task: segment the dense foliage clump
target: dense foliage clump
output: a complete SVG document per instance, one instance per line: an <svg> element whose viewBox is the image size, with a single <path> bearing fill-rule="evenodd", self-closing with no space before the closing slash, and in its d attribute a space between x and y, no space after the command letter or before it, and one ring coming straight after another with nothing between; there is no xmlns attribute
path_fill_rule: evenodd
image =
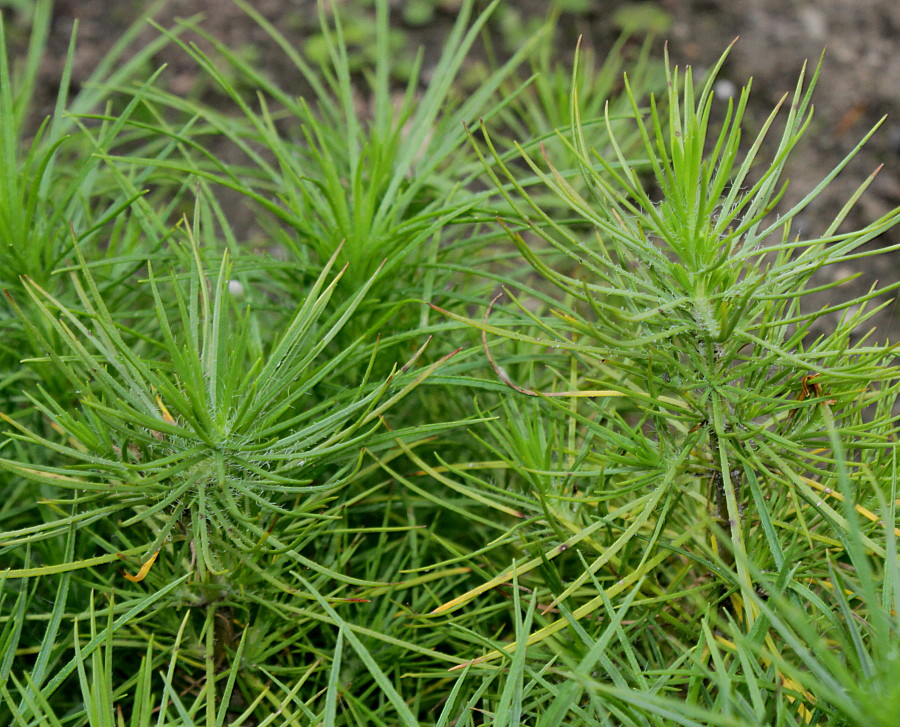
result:
<svg viewBox="0 0 900 727"><path fill-rule="evenodd" d="M158 40L70 99L64 77L55 114L32 134L27 113L51 7L39 1L23 69L10 69L0 24L0 268L5 293L0 350L0 722L18 725L804 725L892 725L900 705L896 350L865 327L895 285L813 311L804 297L839 285L815 274L883 251L869 244L900 221L900 209L855 231L845 221L868 182L816 230L797 234L791 225L855 154L795 204L783 204L786 163L810 124L816 72L802 71L796 88L746 140L748 87L728 102L715 102L716 67L701 81L625 38L601 67L579 50L570 73L545 52L553 20L464 94L461 75L498 2L479 15L465 1L437 64L423 77L421 56L398 76L387 0L377 2L370 46L355 55L340 13L322 12L313 59L295 49L248 4L237 1L288 55L311 92L297 99L191 20L160 32ZM140 78L146 62L164 42L180 45L229 102L227 110L167 93L162 71ZM236 224L237 205L252 209L253 224Z"/></svg>

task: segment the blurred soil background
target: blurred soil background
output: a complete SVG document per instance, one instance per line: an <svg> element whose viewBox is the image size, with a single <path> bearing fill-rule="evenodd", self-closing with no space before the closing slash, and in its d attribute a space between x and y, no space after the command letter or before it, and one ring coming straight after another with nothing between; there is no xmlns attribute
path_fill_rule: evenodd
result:
<svg viewBox="0 0 900 727"><path fill-rule="evenodd" d="M732 40L739 36L720 77L716 94L724 98L754 78L745 139L755 133L781 97L793 89L804 59L814 67L824 47L828 49L815 98L816 114L807 135L789 167L790 187L786 202L798 200L826 175L882 116L888 115L883 127L845 171L795 223L794 233L813 234L823 229L862 181L881 165L885 165L844 226L864 226L900 204L900 2L889 0L664 0L637 3L618 0L556 0L563 12L555 42L561 59L569 61L579 35L602 56L622 32L655 36L654 53L661 57L666 39L672 60L701 72L713 64ZM41 74L39 115L52 110L74 23L79 22L73 73L74 91L126 29L160 4L139 0L56 0L48 53ZM169 0L154 15L162 27L172 27L178 19L202 15L201 27L236 50L292 93L304 94L303 79L262 29L230 0ZM399 58L412 58L416 48L424 46L426 62L437 57L444 36L452 26L462 0L390 0ZM252 5L313 61L322 48L315 0L250 0ZM538 0L505 0L497 10L489 28L497 55L508 55L541 24L552 3ZM159 53L146 75L167 63L162 82L173 92L229 107L231 102L218 92L183 52L172 46ZM859 271L859 278L830 297L865 293L877 280L883 285L896 281L900 272L900 252L863 260L856 270L847 265L822 273L836 279ZM374 0L335 0L361 64L374 43ZM31 0L1 0L12 48L22 50L26 44ZM877 317L877 339L900 342L900 309L893 303ZM900 244L900 228L872 243L880 246ZM470 82L477 83L479 58L472 58ZM143 37L149 40L159 32L148 26ZM823 306L827 299L816 299L811 305Z"/></svg>

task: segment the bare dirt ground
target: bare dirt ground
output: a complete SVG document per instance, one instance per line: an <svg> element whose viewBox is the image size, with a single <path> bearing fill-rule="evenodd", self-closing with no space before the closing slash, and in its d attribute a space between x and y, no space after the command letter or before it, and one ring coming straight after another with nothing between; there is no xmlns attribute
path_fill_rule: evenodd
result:
<svg viewBox="0 0 900 727"><path fill-rule="evenodd" d="M752 77L751 123L761 124L779 98L794 87L802 63L807 59L814 65L827 46L821 78L815 97L816 115L807 138L790 167L791 185L787 201L800 199L852 149L860 137L884 115L888 117L880 131L839 178L797 222L795 233L820 231L858 185L881 164L885 166L845 226L858 226L879 217L900 204L900 2L887 0L655 0L674 21L666 34L672 60L701 70L710 66L734 38L740 36L724 69L723 78L739 86ZM49 54L41 76L48 100L56 91L73 23L79 19L78 45L73 77L76 84L86 79L92 68L128 25L141 17L152 4L141 0L57 0ZM293 92L302 93L302 83L262 30L229 0L171 0L156 17L163 26L171 26L176 18L204 14L203 27L232 47L254 47L254 61ZM599 49L609 46L616 34L609 17L624 2L597 0L584 11L569 17L559 39L561 53L569 53L579 33ZM257 0L251 4L299 46L316 26L315 0ZM411 43L439 49L441 36L452 24L456 0L442 0L429 22L403 27ZM900 271L900 253L865 260L857 267L862 276L838 295L864 292L877 280L884 284L895 282ZM165 76L170 89L189 91L196 82L195 65L174 47L161 53L157 62L170 64ZM877 317L878 337L900 342L900 316L894 304ZM548 4L537 0L509 0L506 4L524 15L544 13ZM900 243L900 230L893 230L874 243L882 246ZM851 269L842 266L822 274L843 278ZM400 25L405 0L391 0ZM345 8L361 8L359 0L337 0Z"/></svg>

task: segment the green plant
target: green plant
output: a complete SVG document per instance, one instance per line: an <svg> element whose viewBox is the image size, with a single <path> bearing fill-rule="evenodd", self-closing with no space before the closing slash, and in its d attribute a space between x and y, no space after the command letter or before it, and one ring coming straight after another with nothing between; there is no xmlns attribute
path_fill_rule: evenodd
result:
<svg viewBox="0 0 900 727"><path fill-rule="evenodd" d="M398 300L417 273L418 267L434 257L436 240L452 233L454 221L470 213L482 198L468 190L478 162L466 150L464 123L491 116L503 105L493 102L495 90L525 56L527 47L494 73L470 98L451 111L445 104L455 77L497 2L470 23L473 3L465 2L426 86L421 81L421 52L401 96L390 87L392 60L387 3L378 2L374 62L365 84L370 107L360 111L361 93L354 82L341 14L326 15L321 4L321 34L328 54L311 66L274 27L248 5L237 2L285 52L312 90L309 98L293 98L218 41L193 28L213 45L223 61L257 92L254 100L245 99L218 69L220 61L173 37L236 104L245 118L236 120L214 109L184 104L178 98L157 93L151 96L156 103L201 116L206 123L195 130L205 142L210 134L218 135L245 155L247 165L228 165L204 152L185 162L164 164L169 169L191 173L248 197L279 224L270 226L276 242L289 254L294 268L317 267L338 251L339 261L349 263L345 284L358 289L379 267L391 291L383 296ZM128 158L133 164L160 165L160 160ZM185 138L187 148L198 146L194 138Z"/></svg>
<svg viewBox="0 0 900 727"><path fill-rule="evenodd" d="M617 155L612 160L592 148L591 134L581 121L577 82L572 97L573 133L564 141L578 160L588 192L581 194L555 166L549 152L538 160L518 147L529 167L569 211L567 219L549 215L483 129L485 168L515 212L504 221L511 239L539 276L562 292L545 319L532 314L534 289L513 295L502 319L475 320L448 313L480 329L497 375L517 391L543 399L558 433L550 440L542 427L522 430L513 413L496 426L494 446L546 514L528 545L537 556L438 608L445 614L513 577L541 567L576 543L586 550L582 567L555 567L545 610L565 603L576 618L588 618L631 584L641 581L646 602L664 601L687 623L706 624L669 654L652 629L630 637L629 651L640 650L669 679L677 679L670 663L682 650L712 650L711 628L722 619L760 640L766 632L753 573L774 572L782 579L811 580L820 599L832 578L819 567L821 541L845 552L852 546L870 549L887 568L895 552L877 543L885 523L865 506L894 496L897 375L894 347L851 339L877 308L868 303L898 284L814 312L800 309L803 295L840 284L809 285L813 274L825 266L882 252L861 247L899 222L896 210L862 230L838 231L867 182L816 238L792 237L791 222L844 167L853 153L797 205L775 212L784 191L779 176L809 123L812 86L800 78L771 160L758 171L759 156L779 112L776 108L746 152L739 143L749 88L726 111L718 133L711 132L715 69L699 88L688 70L683 80L672 70L664 112L653 98L646 113L628 87L634 123L654 176L649 186L618 147L610 117L602 143L611 138ZM561 363L516 383L487 346L497 336L556 353ZM723 684L698 705L757 724L774 714L757 682L751 699L733 701L734 683ZM693 589L685 590L682 605L672 591L673 568L700 582L717 609L702 608ZM562 617L530 633L528 644L549 642L572 622ZM572 262L571 267L549 265L535 236ZM870 519L861 528L856 510L833 506L835 495ZM520 647L515 643L473 662L495 659ZM816 335L814 325L830 315L831 332ZM742 663L723 658L720 668L743 673ZM532 463L522 452L545 455ZM872 580L869 592L886 585Z"/></svg>
<svg viewBox="0 0 900 727"><path fill-rule="evenodd" d="M151 169L136 170L121 179L130 186L126 193L95 151L106 152L121 141L119 132L135 106L124 103L117 120L86 131L74 118L100 106L120 102L113 88L143 69L146 61L168 41L156 39L123 62L121 57L140 29L137 25L121 38L76 95L70 99L69 86L77 29L73 33L52 114L43 119L32 119L36 112L35 85L51 22L52 2L41 0L33 5L32 33L22 63L12 68L8 59L5 24L0 16L0 162L4 171L0 180L0 287L15 292L23 275L53 290L56 272L71 255L72 229L79 247L92 263L101 259L105 272L100 285L113 280L124 307L129 307L127 287L121 285L143 263L132 256L138 244L135 228L121 223L141 206L141 187L154 179ZM31 344L20 323L4 308L0 312L4 335L0 347L0 392L12 393L31 372L18 366L18 360ZM140 136L134 135L126 142L140 149Z"/></svg>
<svg viewBox="0 0 900 727"><path fill-rule="evenodd" d="M187 533L196 545L197 572L220 575L230 569L209 543L230 543L240 550L258 551L265 539L281 547L263 525L274 518L301 521L328 502L359 466L355 452L363 441L375 447L371 432L385 412L425 377L408 373L371 386L365 373L353 391L335 391L314 405L308 401L338 367L347 366L358 353L356 345L323 360L322 353L352 315L370 286L365 286L324 316L341 274L329 278L335 258L328 262L280 336L263 345L249 311L237 312L228 286L231 264L226 253L215 277L205 273L193 236L186 284L170 272L168 286L148 267L158 337L141 336L129 343L113 318L82 258L82 278L70 276L84 312L81 317L32 281L25 284L40 324L55 331L63 345L47 359L63 372L77 397L79 412L54 399L32 401L67 441L52 442L3 415L25 441L49 447L74 463L64 467L28 466L0 460L0 466L36 482L87 494L55 503L81 507L78 523L127 512L122 528L147 524L148 541L141 557L145 561L179 533ZM43 537L44 529L30 528L27 541ZM33 332L43 348L53 348L36 327ZM168 314L166 300L175 301L177 314ZM401 366L406 373L418 355ZM58 523L48 523L47 531L58 531ZM146 345L151 356L138 353Z"/></svg>
<svg viewBox="0 0 900 727"><path fill-rule="evenodd" d="M571 100L574 86L581 104L580 117L589 120L584 132L591 134L593 149L597 155L610 159L616 152L609 139L605 144L601 137L608 133L614 138L619 153L640 171L646 162L641 155L643 151L639 132L629 124L632 110L627 97L622 92L622 78L627 68L629 81L639 97L662 90L665 79L664 71L659 59L651 58L649 40L638 47L632 38L622 35L601 61L592 48L580 49L579 73L573 77L570 64L560 62L554 51L554 43L540 45L531 60L532 82L521 90L509 85L507 93L511 100L501 114L503 136L512 140L504 144L519 143L526 152L533 154L542 153L553 159L555 167L568 183L584 194L577 154L571 153L566 141L571 135ZM530 188L530 194L540 197L539 204L549 214L568 214L565 204L557 210L558 198L551 194L541 194L543 185L534 184L534 180L520 179L520 183ZM559 19L553 16L551 28Z"/></svg>
<svg viewBox="0 0 900 727"><path fill-rule="evenodd" d="M488 21L465 2L431 91L410 86L394 108L387 3L378 2L377 60L362 70L372 109L359 108L341 15L321 17L329 59L316 68L286 47L314 91L307 101L293 99L231 50L207 36L233 73L186 41L192 22L161 36L187 50L238 106L239 116L160 92L156 73L127 86L115 77L65 121L73 139L20 161L15 141L5 140L30 217L16 224L48 245L9 285L2 315L11 323L0 467L0 722L21 725L595 725L886 725L897 675L897 373L894 347L874 343L862 332L883 290L813 311L802 305L806 293L836 287L813 278L822 267L875 254L864 246L898 221L898 210L860 230L845 230L847 215L866 187L807 240L790 225L850 159L794 205L784 205L784 167L808 127L815 74L743 144L748 88L717 117L712 74L701 83L668 67L664 98L644 97L655 68L646 54L621 88L604 72L564 77L548 56L527 48L456 111L447 108L477 30ZM225 190L253 203L253 225L239 225ZM520 59L533 63L533 85L504 82ZM28 196L63 178L74 181L68 196ZM64 201L71 224L60 224L53 199ZM243 162L227 164L221 146L241 151Z"/></svg>

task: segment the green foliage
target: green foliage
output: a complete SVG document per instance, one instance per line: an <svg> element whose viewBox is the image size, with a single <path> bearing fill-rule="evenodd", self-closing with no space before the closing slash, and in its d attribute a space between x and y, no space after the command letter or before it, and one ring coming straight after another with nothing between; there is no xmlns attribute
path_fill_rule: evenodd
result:
<svg viewBox="0 0 900 727"><path fill-rule="evenodd" d="M69 410L60 400L31 400L67 441L58 444L7 418L25 441L45 446L76 464L67 467L33 466L0 460L0 467L37 482L86 494L55 503L80 507L83 520L134 511L120 524L124 529L146 522L152 537L142 557L148 558L183 528L199 546L197 569L219 575L227 570L209 542L228 543L247 552L259 552L265 518L278 517L302 521L327 502L359 466L354 452L361 438L374 445L371 434L381 415L422 380L407 373L370 387L365 374L354 390L334 392L319 404L310 405L309 396L335 369L353 362L355 346L323 360L322 353L357 307L370 286L366 285L327 316L322 315L340 276L328 281L334 259L328 262L283 332L263 345L251 315L234 310L228 287L232 265L226 252L216 276L207 277L193 239L187 283L170 273L168 287L147 267L159 337L138 337L140 347L149 347L153 357L142 356L122 335L82 259L83 281L73 274L72 283L83 306L81 318L33 282L25 284L40 320L56 332L64 349L34 363L52 363L69 380L81 410ZM165 300L176 302L177 316L167 313ZM52 348L35 327L39 348ZM28 541L42 536L41 529L30 528ZM408 373L417 356L402 366ZM100 509L84 509L98 501ZM328 464L343 463L331 472ZM281 505L272 498L288 498Z"/></svg>
<svg viewBox="0 0 900 727"><path fill-rule="evenodd" d="M166 165L174 171L189 172L240 193L261 207L263 221L271 214L273 235L296 265L318 267L338 251L338 261L350 263L345 276L348 286L356 290L383 265L382 279L390 282L394 298L431 254L436 238L483 199L468 190L478 162L467 151L464 124L491 117L499 106L494 100L497 87L525 56L526 47L455 109L446 102L461 66L496 3L470 23L472 2L465 2L426 85L421 78L421 52L401 95L390 86L394 56L386 4L378 3L374 55L364 90L355 86L346 26L339 13L329 18L321 5L322 55L311 65L249 5L237 3L265 28L311 88L311 97L294 98L257 72L251 64L216 40L197 30L220 54L216 59L173 37L220 86L246 118L236 122L230 113L186 103L171 95L153 94L153 102L201 117L207 124L196 128L183 144L197 146L193 136L202 134L207 143L211 131L246 157L247 165L226 164L202 151L199 157ZM219 69L223 64L253 89L253 99L245 98ZM162 164L158 159L126 159L144 166ZM267 154L255 151L260 144Z"/></svg>
<svg viewBox="0 0 900 727"><path fill-rule="evenodd" d="M613 14L613 22L622 31L628 33L638 33L643 32L659 35L664 33L670 28L672 21L670 14L653 2L638 2L636 3L627 3L618 8Z"/></svg>
<svg viewBox="0 0 900 727"><path fill-rule="evenodd" d="M900 209L856 231L845 222L868 182L821 229L799 237L791 225L854 155L793 205L785 205L783 170L809 127L815 71L746 143L748 88L721 110L712 93L717 68L699 82L623 38L603 65L581 50L572 73L535 41L495 70L467 97L460 84L479 34L503 28L505 5L494 3L481 15L466 1L428 82L398 72L387 1L378 0L369 55L357 55L351 14L322 5L315 60L297 51L248 4L237 2L287 54L312 91L298 100L191 21L166 31L120 71L107 59L86 94L69 100L64 82L52 117L30 136L34 76L49 22L49 3L36 4L31 45L22 69L11 69L0 41L0 150L4 163L0 252L5 286L0 473L0 722L18 725L559 725L889 725L898 702L897 350L864 330L885 289L811 311L804 297L839 286L813 277L823 267L879 253L870 243L897 223ZM178 43L231 105L220 109L167 94L142 69L157 47ZM252 225L237 220L234 199L250 204ZM187 40L193 32L209 41L209 54ZM540 37L554 37L554 13Z"/></svg>
<svg viewBox="0 0 900 727"><path fill-rule="evenodd" d="M140 149L140 136L122 137L122 127L137 103L138 94L124 104L117 119L88 130L80 126L75 116L118 101L115 86L134 76L165 42L156 39L124 61L120 60L141 28L132 28L116 44L74 98L68 98L75 39L74 30L52 115L44 119L35 119L35 83L51 21L52 3L46 0L34 3L33 29L22 64L12 69L7 56L5 20L0 18L0 160L3 172L0 182L0 284L6 290L17 291L22 275L53 291L57 278L53 273L71 257L73 229L76 244L90 256L101 251L107 276L118 284L116 295L127 299L129 290L120 284L143 264L146 248L135 254L135 249L140 243L141 225L122 223L133 214L141 215L141 187L154 179L152 169L136 170L117 181L98 155L121 142ZM17 364L29 345L26 330L6 306L0 310L0 324L4 332L0 346L0 396L4 396L31 374ZM153 214L163 214L161 205ZM156 144L156 152L165 154ZM123 300L123 307L133 304Z"/></svg>

